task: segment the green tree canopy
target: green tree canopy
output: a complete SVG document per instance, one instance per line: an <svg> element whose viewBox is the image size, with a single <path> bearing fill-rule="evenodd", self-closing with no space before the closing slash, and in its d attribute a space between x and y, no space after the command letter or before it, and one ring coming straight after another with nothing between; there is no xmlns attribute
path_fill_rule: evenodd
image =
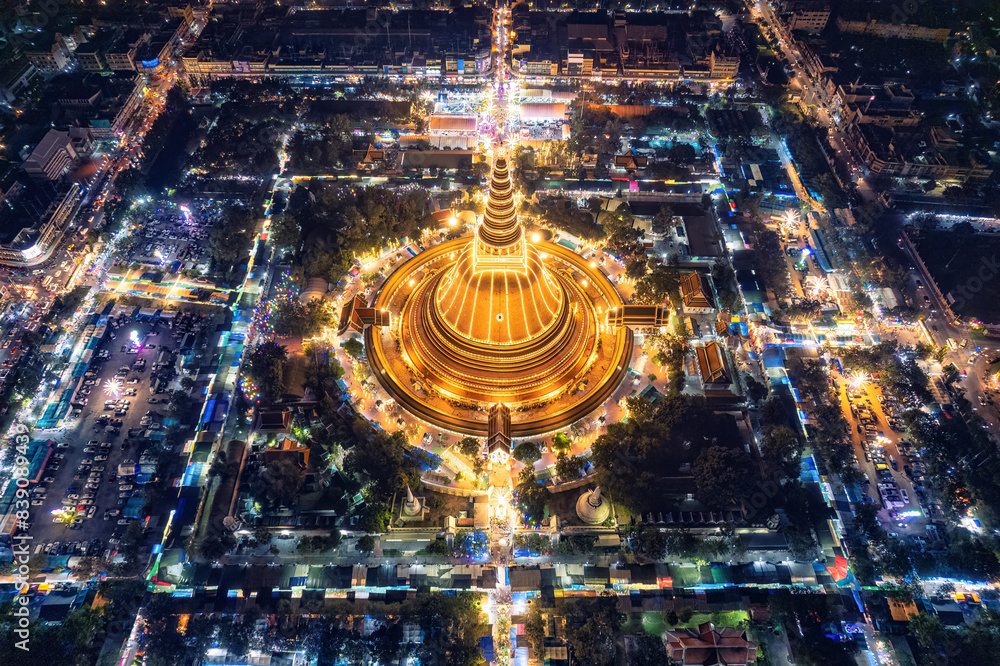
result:
<svg viewBox="0 0 1000 666"><path fill-rule="evenodd" d="M591 461L599 473L601 486L618 501L635 510L652 509L662 505L669 493L663 477L679 476L681 465L693 464L701 451L717 443L731 445L739 443L739 435L731 419L715 414L703 398L672 393L663 398L654 406L641 397L630 397L627 402L629 417L627 421L609 425L606 433L598 437L593 444Z"/></svg>
<svg viewBox="0 0 1000 666"><path fill-rule="evenodd" d="M711 506L726 507L736 503L749 496L753 489L753 483L756 476L753 471L753 464L748 454L741 448L733 448L714 445L703 450L697 459L693 468L693 472L701 500Z"/></svg>
<svg viewBox="0 0 1000 666"><path fill-rule="evenodd" d="M532 441L523 441L516 445L512 451L512 455L515 459L530 465L540 459L542 454L537 444Z"/></svg>
<svg viewBox="0 0 1000 666"><path fill-rule="evenodd" d="M287 349L272 341L268 341L257 346L249 355L246 362L245 370L257 388L261 399L266 403L272 403L278 400L286 389L284 373L287 356Z"/></svg>

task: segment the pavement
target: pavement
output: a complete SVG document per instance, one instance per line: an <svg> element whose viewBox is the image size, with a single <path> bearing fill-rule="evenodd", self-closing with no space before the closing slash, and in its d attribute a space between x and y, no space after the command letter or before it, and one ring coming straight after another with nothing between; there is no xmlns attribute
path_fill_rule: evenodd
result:
<svg viewBox="0 0 1000 666"><path fill-rule="evenodd" d="M129 428L140 428L140 422L148 410L162 415L153 421L160 424L166 407L167 394L154 395L152 386L153 366L163 346L173 349L177 346L166 323L155 327L150 323L130 322L116 330L109 328L105 341L95 352L106 349L112 354L104 364L92 363L90 367L97 370L87 404L79 418L58 429L36 431L34 437L46 437L69 445L68 449L57 449L55 453L65 455L58 470L51 474L55 480L47 486L47 496L42 505L33 507L34 524L31 533L37 545L58 540L64 542L98 538L110 548L114 547L106 539L123 534L125 527L117 525L119 518L104 521L102 517L106 509L121 509L127 498L120 497L119 482L109 483L108 478L125 459L137 462L145 446L133 443L124 451L121 445L126 441ZM87 479L73 480L79 466L84 459L93 460L93 466L103 466L103 481L94 499L95 517L85 521L79 530L50 520L51 511L60 507L68 486L75 484L82 490ZM136 396L122 395L115 399L128 399L131 407L124 416L114 417L114 411L104 411L104 401L112 398L105 394L104 387L107 380L115 377L120 367L131 366L139 357L146 360L145 372L130 371L124 382L124 390L135 389ZM130 354L120 349L133 329L146 341L139 354ZM88 441L110 442L106 460L96 461L95 454L83 452ZM94 422L101 416L122 419L120 435L114 436ZM143 490L133 483L129 495ZM156 397L158 404L149 404L148 399ZM132 379L138 379L137 383L129 384Z"/></svg>

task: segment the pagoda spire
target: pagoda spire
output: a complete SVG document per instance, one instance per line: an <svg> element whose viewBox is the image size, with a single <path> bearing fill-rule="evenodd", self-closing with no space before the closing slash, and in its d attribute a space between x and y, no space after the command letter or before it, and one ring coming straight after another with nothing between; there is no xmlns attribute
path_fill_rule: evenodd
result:
<svg viewBox="0 0 1000 666"><path fill-rule="evenodd" d="M513 190L506 158L500 155L494 163L492 171L487 203L483 222L479 230L479 238L484 244L499 248L509 247L519 242L522 236L522 231L517 219Z"/></svg>

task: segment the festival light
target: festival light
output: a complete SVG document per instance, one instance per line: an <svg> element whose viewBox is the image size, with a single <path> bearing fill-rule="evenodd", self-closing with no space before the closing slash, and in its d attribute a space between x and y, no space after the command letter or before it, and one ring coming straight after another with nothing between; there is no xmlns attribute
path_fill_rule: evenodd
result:
<svg viewBox="0 0 1000 666"><path fill-rule="evenodd" d="M105 394L111 397L117 397L121 395L124 386L121 380L117 378L112 378L105 381L104 388Z"/></svg>
<svg viewBox="0 0 1000 666"><path fill-rule="evenodd" d="M856 373L848 376L851 388L855 390L861 390L867 387L871 378L865 371L857 371Z"/></svg>
<svg viewBox="0 0 1000 666"><path fill-rule="evenodd" d="M801 221L798 211L792 209L788 209L779 218L782 224L788 232L793 232L797 231Z"/></svg>
<svg viewBox="0 0 1000 666"><path fill-rule="evenodd" d="M806 280L805 284L808 295L812 298L819 300L828 294L829 286L825 278L816 276L809 276Z"/></svg>

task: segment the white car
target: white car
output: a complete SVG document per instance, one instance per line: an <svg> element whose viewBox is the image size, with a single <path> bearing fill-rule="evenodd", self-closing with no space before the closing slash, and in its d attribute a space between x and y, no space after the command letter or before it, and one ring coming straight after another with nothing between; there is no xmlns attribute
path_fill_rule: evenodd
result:
<svg viewBox="0 0 1000 666"><path fill-rule="evenodd" d="M129 484L119 485L119 490L121 491L125 491L132 490L133 486Z"/></svg>
<svg viewBox="0 0 1000 666"><path fill-rule="evenodd" d="M909 496L908 493L906 489L900 489L900 494L904 503L909 504L910 502Z"/></svg>

